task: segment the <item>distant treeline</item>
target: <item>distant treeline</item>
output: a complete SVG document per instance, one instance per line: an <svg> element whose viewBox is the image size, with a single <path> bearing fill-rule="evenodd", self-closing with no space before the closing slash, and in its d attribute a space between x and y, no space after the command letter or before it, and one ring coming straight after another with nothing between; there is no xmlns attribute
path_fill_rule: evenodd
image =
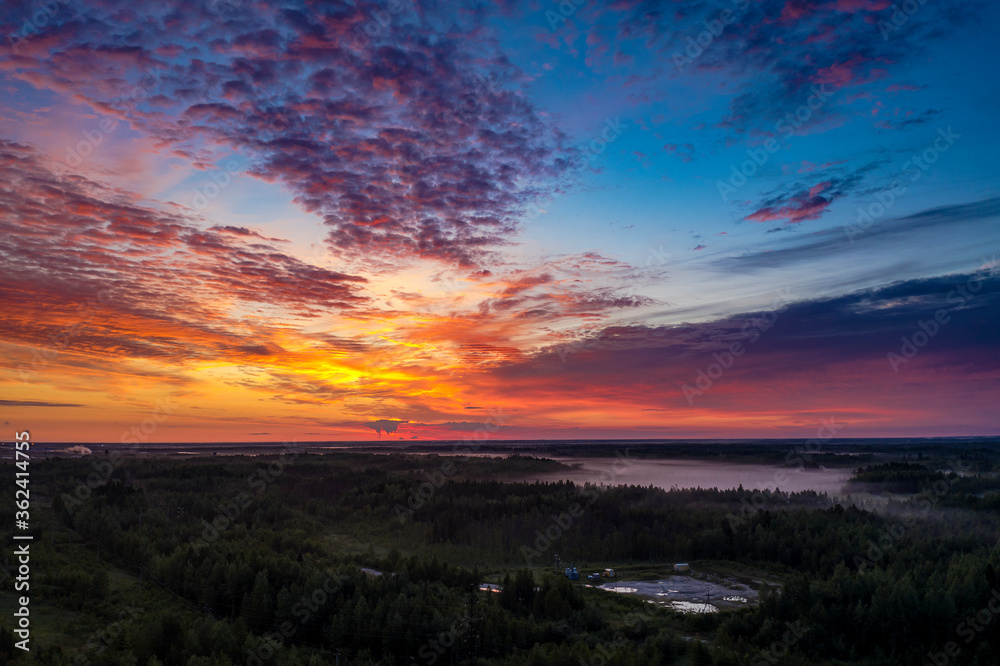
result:
<svg viewBox="0 0 1000 666"><path fill-rule="evenodd" d="M490 442L476 445L478 452L502 454L518 453L539 456L572 457L615 457L626 449L630 457L664 459L687 459L800 466L793 454L808 451L803 457L807 466L849 467L886 461L942 461L960 459L973 471L1000 471L1000 438L938 439L865 439L815 438L816 439L694 441L624 440L556 442L552 441ZM461 443L420 443L392 448L400 452L431 451L447 454L457 447L468 446Z"/></svg>

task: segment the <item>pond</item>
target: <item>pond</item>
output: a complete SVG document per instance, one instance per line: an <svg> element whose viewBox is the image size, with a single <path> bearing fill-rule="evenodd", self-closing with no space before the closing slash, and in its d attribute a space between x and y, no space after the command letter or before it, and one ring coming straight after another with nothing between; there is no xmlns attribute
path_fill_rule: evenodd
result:
<svg viewBox="0 0 1000 666"><path fill-rule="evenodd" d="M643 581L619 581L605 583L595 587L611 592L643 597L650 603L662 605L684 613L713 613L723 609L738 608L757 603L759 597L758 592L747 585L730 578L715 578L711 581L696 577L686 576L669 576L661 580Z"/></svg>

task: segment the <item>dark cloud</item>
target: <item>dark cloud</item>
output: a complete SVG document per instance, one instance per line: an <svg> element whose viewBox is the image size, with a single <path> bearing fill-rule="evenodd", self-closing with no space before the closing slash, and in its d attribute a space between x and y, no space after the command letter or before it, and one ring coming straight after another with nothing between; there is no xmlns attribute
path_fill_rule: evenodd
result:
<svg viewBox="0 0 1000 666"><path fill-rule="evenodd" d="M380 437L383 431L389 434L397 432L399 425L407 423L409 421L387 420L383 419L364 424L365 426L376 431Z"/></svg>
<svg viewBox="0 0 1000 666"><path fill-rule="evenodd" d="M668 143L663 146L663 151L673 155L679 156L683 162L688 163L692 162L694 158L694 145L690 143L677 144L679 143Z"/></svg>
<svg viewBox="0 0 1000 666"><path fill-rule="evenodd" d="M994 222L1000 218L1000 197L978 201L937 207L902 217L888 217L859 221L857 211L850 213L844 225L814 232L806 237L787 237L785 247L770 247L763 251L714 259L714 265L723 270L745 271L778 267L800 262L812 262L842 252L896 247L905 242L930 242L927 235L949 230L957 234L964 225L974 227L968 233L978 233L975 228L996 229ZM768 231L777 231L788 227L777 227Z"/></svg>
<svg viewBox="0 0 1000 666"><path fill-rule="evenodd" d="M259 232L242 227L228 226L215 226L208 229L211 231L223 233L245 238L257 238L272 243L287 243L288 241L284 239L263 236Z"/></svg>
<svg viewBox="0 0 1000 666"><path fill-rule="evenodd" d="M499 425L488 422L481 423L477 422L447 422L432 425L443 428L448 430L465 432L486 431L492 432L503 428L504 426Z"/></svg>
<svg viewBox="0 0 1000 666"><path fill-rule="evenodd" d="M587 43L596 45L608 42L610 29L614 44L652 50L671 74L684 76L726 72L740 87L721 126L740 133L774 132L776 121L806 103L814 85L839 91L837 99L813 111L811 124L829 122L844 111L842 102L856 90L884 79L894 67L923 56L929 46L962 26L972 24L981 13L984 2L922 4L902 28L885 35L879 21L888 22L893 12L891 0L864 2L860 0L711 0L693 3L665 3L658 0L633 0L586 6L577 11L590 33ZM593 65L614 67L610 54L595 50L587 60ZM734 20L723 25L724 12ZM890 93L916 87L892 88Z"/></svg>
<svg viewBox="0 0 1000 666"><path fill-rule="evenodd" d="M793 411L808 401L814 408L830 410L854 400L871 400L886 409L886 391L912 397L916 394L936 395L942 383L954 387L954 395L980 402L995 389L1000 357L994 352L1000 340L1000 270L996 265L979 271L904 282L839 297L781 305L777 310L749 312L717 321L666 326L617 326L604 329L563 359L555 346L522 361L493 369L499 384L524 394L558 395L587 386L587 395L644 407L690 408L681 390L737 342L744 349L697 405L728 409L761 409L761 393L770 395L768 410ZM934 331L929 340L925 337L916 355L897 374L888 361L888 353L900 354L903 340L922 330Z"/></svg>
<svg viewBox="0 0 1000 666"><path fill-rule="evenodd" d="M766 194L762 200L754 205L755 210L746 216L745 220L757 222L776 222L797 223L822 217L834 202L852 193L862 181L866 173L872 170L878 164L871 164L846 174L838 173L840 169L827 169L808 185L798 182L784 184L775 190Z"/></svg>
<svg viewBox="0 0 1000 666"><path fill-rule="evenodd" d="M886 118L876 121L875 125L878 129L889 130L898 130L925 124L944 113L941 109L927 109L920 113L910 112L898 112L891 118Z"/></svg>

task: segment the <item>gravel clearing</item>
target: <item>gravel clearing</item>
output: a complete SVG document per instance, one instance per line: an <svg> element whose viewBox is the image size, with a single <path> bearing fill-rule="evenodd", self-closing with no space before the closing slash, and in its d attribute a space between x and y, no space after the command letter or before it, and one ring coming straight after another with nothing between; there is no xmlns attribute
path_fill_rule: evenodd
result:
<svg viewBox="0 0 1000 666"><path fill-rule="evenodd" d="M684 613L709 613L724 609L745 607L749 604L757 604L759 597L757 591L733 579L720 579L718 583L689 576L669 576L661 580L645 581L621 581L604 583L595 587L608 591L645 597L652 603L664 605Z"/></svg>

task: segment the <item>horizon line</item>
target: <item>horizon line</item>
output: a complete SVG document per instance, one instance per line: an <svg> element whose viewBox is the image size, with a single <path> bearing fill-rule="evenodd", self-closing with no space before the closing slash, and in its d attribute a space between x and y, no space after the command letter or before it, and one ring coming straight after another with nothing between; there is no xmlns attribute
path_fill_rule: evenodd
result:
<svg viewBox="0 0 1000 666"><path fill-rule="evenodd" d="M156 446L209 446L213 445L236 446L255 446L293 444L381 445L422 444L476 444L480 446L502 444L563 443L590 443L594 444L624 442L661 443L726 443L792 441L807 441L817 438L829 443L866 441L928 441L955 440L1000 440L1000 434L990 435L958 435L952 436L838 437L821 438L813 437L772 437L720 438L716 437L686 438L590 438L568 439L493 439L480 441L461 439L445 439L347 440L292 440L242 441L189 441L129 443L72 441L33 441L32 445L82 445L105 446L112 445L136 448Z"/></svg>

